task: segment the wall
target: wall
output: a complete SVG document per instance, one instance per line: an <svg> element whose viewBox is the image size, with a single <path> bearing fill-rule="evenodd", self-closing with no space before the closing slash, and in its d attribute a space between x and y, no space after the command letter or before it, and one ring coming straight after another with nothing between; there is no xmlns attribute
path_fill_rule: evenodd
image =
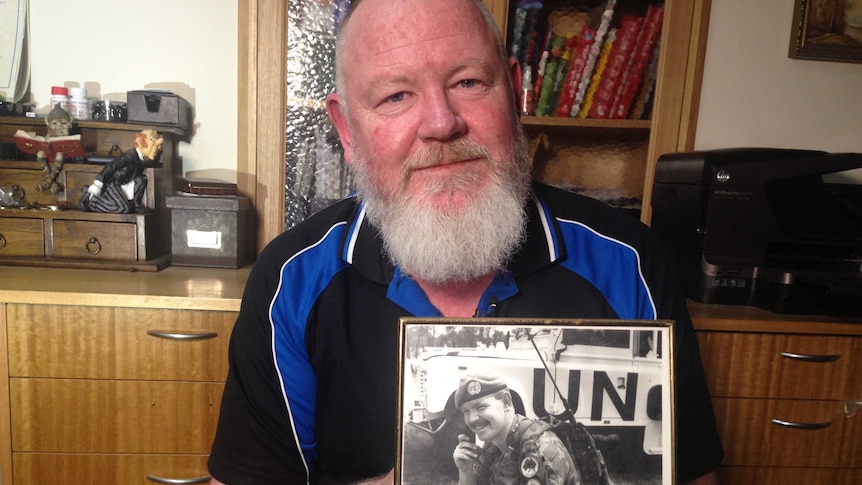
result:
<svg viewBox="0 0 862 485"><path fill-rule="evenodd" d="M190 143L180 145L185 170L219 168L236 169L237 0L154 0L143 3L130 0L30 0L32 95L40 109L47 109L51 86L57 83L73 86L83 84L91 91L112 99L130 90L151 87L169 87L195 105L195 133ZM862 152L862 64L789 59L787 54L793 18L793 0L714 0L712 5L695 149L706 149L739 146L769 146ZM139 9L145 21L131 21ZM64 32L62 40L57 40L56 31ZM86 33L77 38L75 32Z"/></svg>
<svg viewBox="0 0 862 485"><path fill-rule="evenodd" d="M862 64L790 59L788 53L793 17L794 0L714 0L712 4L695 149L706 149L745 146L815 149L836 152L862 152Z"/></svg>
<svg viewBox="0 0 862 485"><path fill-rule="evenodd" d="M129 0L30 0L30 25L31 99L42 114L48 111L51 86L87 87L89 97L125 101L126 91L151 88L168 89L189 101L194 108L194 127L190 142L179 144L184 171L219 168L236 171L237 135L237 0L151 0L144 2Z"/></svg>

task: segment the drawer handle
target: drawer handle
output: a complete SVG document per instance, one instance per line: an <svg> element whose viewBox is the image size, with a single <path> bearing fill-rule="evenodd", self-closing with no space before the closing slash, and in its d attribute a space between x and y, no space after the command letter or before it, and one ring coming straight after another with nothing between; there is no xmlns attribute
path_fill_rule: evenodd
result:
<svg viewBox="0 0 862 485"><path fill-rule="evenodd" d="M199 333L183 332L172 331L154 330L148 330L147 334L154 337L175 340L201 340L214 338L218 336L218 332L203 332Z"/></svg>
<svg viewBox="0 0 862 485"><path fill-rule="evenodd" d="M841 356L840 354L823 355L800 354L788 352L781 352L780 356L791 359L809 362L833 362L839 360Z"/></svg>
<svg viewBox="0 0 862 485"><path fill-rule="evenodd" d="M90 254L96 255L100 252L102 248L101 244L96 237L91 237L86 244L86 251Z"/></svg>
<svg viewBox="0 0 862 485"><path fill-rule="evenodd" d="M0 234L0 249L5 248L7 244L7 242L3 234Z"/></svg>
<svg viewBox="0 0 862 485"><path fill-rule="evenodd" d="M208 475L194 478L182 479L167 478L158 476L153 474L149 474L146 478L153 482L165 484L190 484L207 483L211 480L211 476Z"/></svg>
<svg viewBox="0 0 862 485"><path fill-rule="evenodd" d="M803 423L788 421L777 419L772 419L772 423L782 426L799 429L814 430L820 429L824 429L830 426L833 423L830 421L819 423Z"/></svg>
<svg viewBox="0 0 862 485"><path fill-rule="evenodd" d="M855 401L857 402L849 401L845 401L845 414L847 418L851 418L855 416L858 412L862 412L862 401Z"/></svg>

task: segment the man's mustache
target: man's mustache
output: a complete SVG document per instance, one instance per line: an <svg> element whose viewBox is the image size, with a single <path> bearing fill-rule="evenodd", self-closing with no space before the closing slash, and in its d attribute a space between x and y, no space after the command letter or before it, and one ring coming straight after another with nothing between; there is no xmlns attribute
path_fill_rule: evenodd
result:
<svg viewBox="0 0 862 485"><path fill-rule="evenodd" d="M490 154L487 148L471 140L464 138L460 138L454 141L445 143L435 143L422 148L406 159L402 171L405 178L409 176L409 172L420 169L432 167L450 163L455 163L470 160L481 159L490 160Z"/></svg>

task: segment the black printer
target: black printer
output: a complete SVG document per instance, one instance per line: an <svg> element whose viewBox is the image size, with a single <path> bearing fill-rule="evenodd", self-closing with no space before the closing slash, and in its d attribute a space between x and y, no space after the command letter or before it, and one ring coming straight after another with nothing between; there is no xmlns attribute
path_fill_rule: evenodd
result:
<svg viewBox="0 0 862 485"><path fill-rule="evenodd" d="M651 226L671 252L672 261L689 298L702 302L758 306L779 313L862 316L862 185L824 181L824 175L862 167L862 154L767 148L732 148L715 150L673 153L661 156L657 163L653 187Z"/></svg>

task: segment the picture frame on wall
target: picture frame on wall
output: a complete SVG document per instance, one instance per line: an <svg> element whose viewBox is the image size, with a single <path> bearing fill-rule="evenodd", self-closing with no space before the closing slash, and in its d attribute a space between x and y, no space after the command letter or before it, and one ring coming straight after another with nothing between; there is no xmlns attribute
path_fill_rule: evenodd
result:
<svg viewBox="0 0 862 485"><path fill-rule="evenodd" d="M857 63L862 62L862 0L795 0L795 4L789 51L789 58Z"/></svg>
<svg viewBox="0 0 862 485"><path fill-rule="evenodd" d="M399 320L399 389L395 484L457 485L460 473L455 458L464 461L465 451L479 456L477 468L515 475L517 483L543 483L548 466L565 469L572 464L583 479L600 473L615 484L643 484L672 485L674 468L673 321L503 318L428 318L410 317ZM557 436L559 443L548 437L543 443L558 443L533 446L540 430ZM507 451L495 445L506 434ZM571 460L561 458L561 449Z"/></svg>

